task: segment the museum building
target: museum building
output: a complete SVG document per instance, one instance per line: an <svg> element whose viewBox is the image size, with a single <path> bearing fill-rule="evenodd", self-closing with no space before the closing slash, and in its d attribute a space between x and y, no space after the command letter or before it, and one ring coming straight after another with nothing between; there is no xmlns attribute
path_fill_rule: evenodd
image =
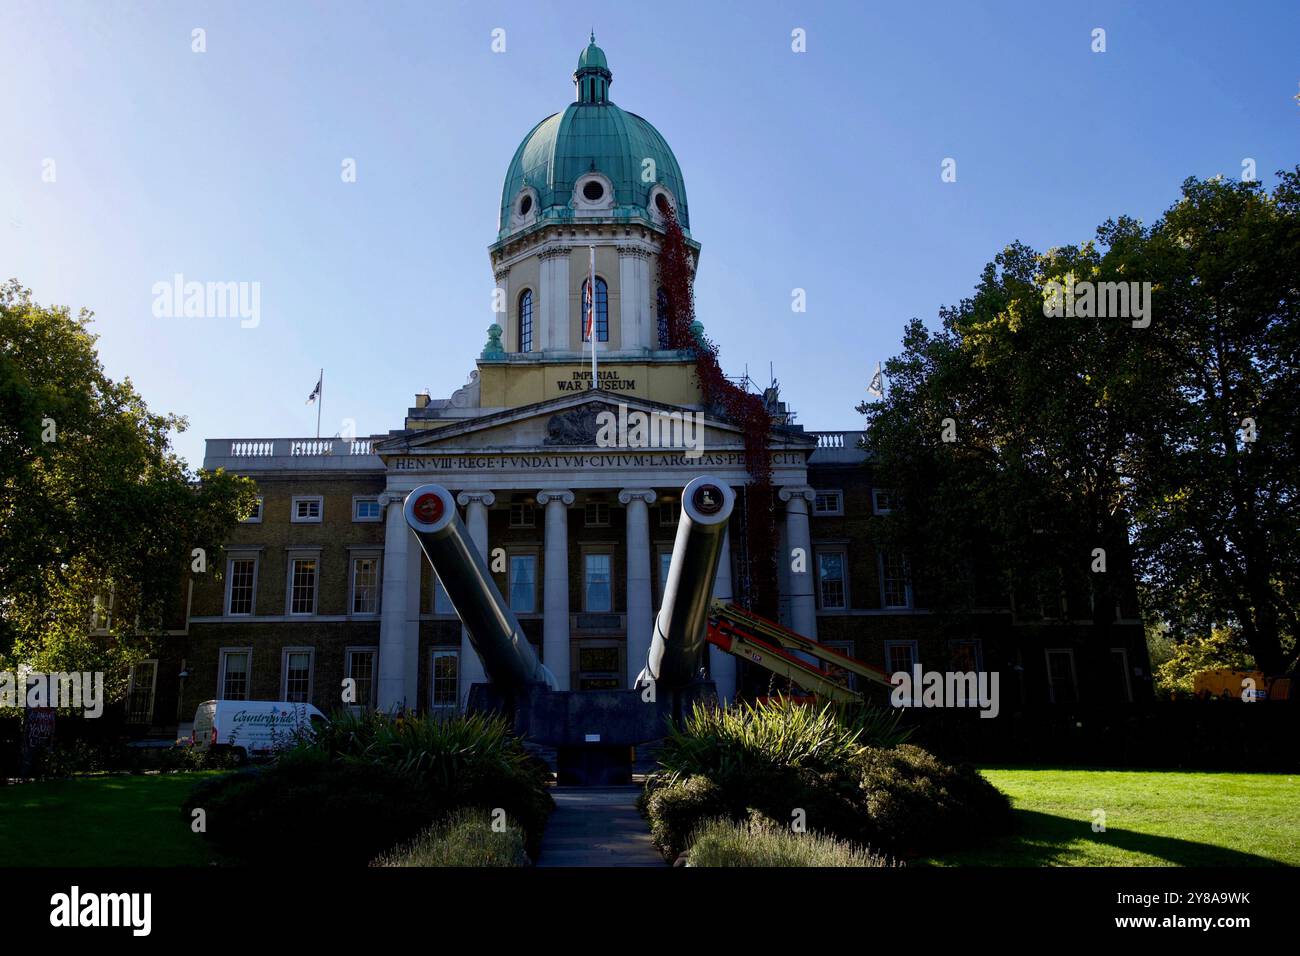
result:
<svg viewBox="0 0 1300 956"><path fill-rule="evenodd" d="M682 228L694 265L699 259L682 172L667 142L650 123L609 100L613 75L593 36L574 71L575 101L530 129L510 160L501 196L498 233L488 250L502 311L466 383L444 399L417 394L398 430L366 438L208 439L204 465L248 476L258 483L258 508L228 536L216 575L194 576L184 621L133 674L130 721L160 730L189 722L199 702L212 698L308 701L328 712L340 706L345 683L354 688L356 705L434 711L459 710L484 669L402 514L410 490L432 480L454 492L470 536L489 561L497 586L562 690L630 687L645 661L687 481L706 471L741 491L749 480L741 428L716 416L705 418L701 453L678 447L606 447L596 441L600 411L665 415L705 412L691 352L668 348L658 260L670 211ZM1004 706L1066 704L1084 700L1132 701L1151 692L1141 624L1130 601L1101 648L1093 645L1089 615L1035 606L1031 614L1004 595L957 621L930 612L908 578L906 555L881 551L871 542L870 525L891 507L890 491L876 485L857 432L806 431L767 388L779 555L807 554L807 573L778 560L779 617L784 626L890 672L913 668L1002 671ZM767 692L769 675L711 647L706 666L722 697ZM747 603L744 526L739 507L733 516L714 595ZM591 337L598 352L597 388L591 388Z"/></svg>

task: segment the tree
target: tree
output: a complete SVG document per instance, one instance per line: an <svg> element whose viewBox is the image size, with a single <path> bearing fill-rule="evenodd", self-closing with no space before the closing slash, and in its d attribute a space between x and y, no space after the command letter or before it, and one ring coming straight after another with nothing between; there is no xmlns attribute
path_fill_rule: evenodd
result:
<svg viewBox="0 0 1300 956"><path fill-rule="evenodd" d="M1300 411L1295 402L1300 392L1300 168L1284 174L1270 197L1259 184L1187 180L1182 197L1130 255L1133 266L1161 279L1158 365L1168 380L1150 417L1134 421L1134 510L1137 549L1153 598L1178 634L1204 634L1215 624L1228 624L1241 638L1265 674L1278 674L1295 665L1300 597Z"/></svg>
<svg viewBox="0 0 1300 956"><path fill-rule="evenodd" d="M1220 623L1238 634L1265 671L1278 673L1294 660L1300 521L1297 514L1297 308L1300 274L1299 171L1284 174L1271 197L1257 184L1186 181L1182 198L1149 230L1127 217L1102 224L1095 242L1038 253L1018 243L1008 247L987 266L972 297L941 311L941 330L932 334L916 319L906 329L903 353L886 364L891 386L885 401L858 406L868 418L868 446L885 481L899 491L900 505L881 530L882 540L908 546L916 576L939 608L969 608L983 588L1087 602L1098 627L1109 625L1131 559L1151 607L1180 635L1203 633ZM1147 315L1099 314L1100 291L1136 281ZM1063 315L1059 292L1088 282L1099 297ZM992 566L996 581L979 572Z"/></svg>
<svg viewBox="0 0 1300 956"><path fill-rule="evenodd" d="M1169 658L1154 667L1155 689L1160 696L1191 695L1194 691L1194 678L1199 673L1213 669L1254 670L1253 659L1240 648L1240 643L1224 628L1215 628L1206 636L1193 636L1172 646Z"/></svg>
<svg viewBox="0 0 1300 956"><path fill-rule="evenodd" d="M104 670L107 686L120 693L129 665L147 655L193 569L215 574L217 550L226 531L253 506L254 483L219 471L192 475L171 449L169 433L187 427L183 417L153 414L128 380L116 383L106 376L96 354L91 312L84 310L74 319L66 307L41 307L15 279L0 287L0 596L0 664L7 670L24 664L36 670ZM108 636L94 634L90 623L97 612Z"/></svg>
<svg viewBox="0 0 1300 956"><path fill-rule="evenodd" d="M868 417L868 447L877 455L884 480L898 491L901 504L884 528L885 540L908 551L918 587L940 609L965 610L1014 592L1021 607L1041 605L1053 617L1063 594L1102 628L1112 623L1117 600L1128 597L1111 584L1122 568L1126 550L1121 496L1122 408L1133 389L1128 381L1133 344L1099 322L1065 322L1043 315L1043 288L1052 275L1071 271L1104 274L1105 267L1093 246L1061 249L1048 259L1014 243L988 264L972 297L942 312L942 332L933 336L916 320L907 329L904 355L887 363L891 393L885 402L859 407Z"/></svg>

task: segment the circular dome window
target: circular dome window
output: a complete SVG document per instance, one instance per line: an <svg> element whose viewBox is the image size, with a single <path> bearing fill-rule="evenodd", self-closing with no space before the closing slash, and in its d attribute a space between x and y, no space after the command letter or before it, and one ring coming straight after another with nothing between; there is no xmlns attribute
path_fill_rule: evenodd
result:
<svg viewBox="0 0 1300 956"><path fill-rule="evenodd" d="M519 202L519 215L524 216L528 215L532 208L533 202L531 195L525 194Z"/></svg>
<svg viewBox="0 0 1300 956"><path fill-rule="evenodd" d="M665 194L661 192L655 196L655 204L657 209L661 215L668 216L670 212L671 208L670 204Z"/></svg>
<svg viewBox="0 0 1300 956"><path fill-rule="evenodd" d="M584 184L582 191L584 198L591 202L596 202L602 199L605 193L604 188L601 183L595 180L591 180Z"/></svg>

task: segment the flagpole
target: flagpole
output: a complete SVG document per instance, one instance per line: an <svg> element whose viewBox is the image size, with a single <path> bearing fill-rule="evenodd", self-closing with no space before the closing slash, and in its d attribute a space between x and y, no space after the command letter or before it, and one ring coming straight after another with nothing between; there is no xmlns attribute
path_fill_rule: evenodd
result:
<svg viewBox="0 0 1300 956"><path fill-rule="evenodd" d="M594 321L595 303L595 296L594 243L589 248L589 292L590 296L589 315L589 322L592 356L592 388L598 388L597 363L597 332Z"/></svg>
<svg viewBox="0 0 1300 956"><path fill-rule="evenodd" d="M321 410L323 405L323 368L321 368L318 383L318 388L319 392L317 401L318 409L318 419L316 433L316 438L319 439L320 433Z"/></svg>

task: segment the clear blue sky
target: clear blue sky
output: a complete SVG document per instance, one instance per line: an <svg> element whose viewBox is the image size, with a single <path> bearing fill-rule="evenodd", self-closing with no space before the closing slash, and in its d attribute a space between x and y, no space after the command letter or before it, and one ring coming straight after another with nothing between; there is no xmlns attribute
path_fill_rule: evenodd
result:
<svg viewBox="0 0 1300 956"><path fill-rule="evenodd" d="M192 426L176 445L197 466L205 438L311 436L316 412L304 403L322 365L326 370L323 435L354 418L361 435L397 427L417 390L444 397L464 382L486 337L493 280L485 248L495 237L502 179L517 143L537 121L572 100L571 73L591 27L610 58L614 101L652 121L672 144L686 177L694 236L704 244L696 307L728 370L766 377L769 359L799 420L810 429L860 428L855 411L875 362L897 352L903 323L968 295L983 264L1014 238L1041 248L1089 239L1099 221L1123 213L1154 221L1187 175L1240 177L1243 157L1254 158L1263 181L1300 160L1300 3L680 3L571 5L558 3L0 2L0 274L19 277L41 301L94 309L102 359L113 377L130 376L155 410L187 414ZM261 325L243 330L236 319L155 318L152 286L178 272L190 279L261 283ZM808 313L791 314L792 288L807 289ZM940 182L943 158L957 159L957 183ZM207 53L191 53L192 28L206 29ZM358 182L340 181L343 158L356 158ZM1107 52L1090 52L1093 28L1106 29ZM791 52L793 28L806 29L807 53ZM506 29L506 53L491 52L491 31ZM42 182L43 160L55 160L55 183Z"/></svg>

